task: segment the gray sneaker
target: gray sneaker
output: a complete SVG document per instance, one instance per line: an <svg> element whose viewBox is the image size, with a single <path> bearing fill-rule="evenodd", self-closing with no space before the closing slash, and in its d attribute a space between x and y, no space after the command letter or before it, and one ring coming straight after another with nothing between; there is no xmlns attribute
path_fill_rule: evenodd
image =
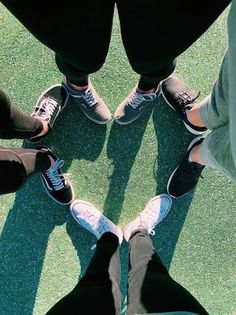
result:
<svg viewBox="0 0 236 315"><path fill-rule="evenodd" d="M118 107L114 115L114 118L117 123L121 125L126 125L132 122L138 118L153 102L156 98L159 93L159 87L157 87L156 91L152 93L141 93L137 91L137 86L130 94Z"/></svg>
<svg viewBox="0 0 236 315"><path fill-rule="evenodd" d="M87 117L94 122L100 124L105 124L110 120L112 119L111 114L107 106L104 102L99 96L92 85L90 81L87 89L82 91L79 91L70 86L64 76L62 84L67 90L69 94L76 102L78 104L80 108Z"/></svg>

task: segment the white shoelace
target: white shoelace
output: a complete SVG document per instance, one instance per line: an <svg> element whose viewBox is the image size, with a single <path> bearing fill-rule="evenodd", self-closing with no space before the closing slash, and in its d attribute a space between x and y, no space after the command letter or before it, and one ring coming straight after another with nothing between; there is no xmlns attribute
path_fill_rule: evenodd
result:
<svg viewBox="0 0 236 315"><path fill-rule="evenodd" d="M88 88L87 90L83 91L80 92L82 93L74 94L70 94L74 97L77 98L81 98L85 100L86 104L84 104L85 106L90 108L90 107L94 106L97 102L91 90L91 89Z"/></svg>
<svg viewBox="0 0 236 315"><path fill-rule="evenodd" d="M137 110L141 104L141 103L145 101L149 102L154 100L156 98L156 94L154 93L139 93L135 91L134 90L134 94L132 98L129 102L129 104L133 109Z"/></svg>
<svg viewBox="0 0 236 315"><path fill-rule="evenodd" d="M33 116L37 116L42 118L44 120L50 121L51 118L55 110L58 105L58 103L54 100L49 97L47 97L40 105L37 109L36 107L35 114L34 112Z"/></svg>
<svg viewBox="0 0 236 315"><path fill-rule="evenodd" d="M156 225L157 221L157 215L156 210L151 204L148 209L143 213L140 214L140 216L141 226L147 230L149 234L154 235L155 235L155 233L154 229Z"/></svg>
<svg viewBox="0 0 236 315"><path fill-rule="evenodd" d="M48 177L50 180L53 187L55 191L57 191L63 188L64 188L65 185L63 181L66 180L64 174L62 174L58 173L58 171L64 164L64 160L56 160L54 164L51 166L49 170L45 172Z"/></svg>

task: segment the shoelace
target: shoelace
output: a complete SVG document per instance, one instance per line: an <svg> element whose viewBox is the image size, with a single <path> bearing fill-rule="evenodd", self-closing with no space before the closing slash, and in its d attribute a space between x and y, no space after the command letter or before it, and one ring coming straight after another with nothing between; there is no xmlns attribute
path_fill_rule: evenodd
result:
<svg viewBox="0 0 236 315"><path fill-rule="evenodd" d="M200 90L198 93L195 98L190 95L185 91L180 91L182 92L179 92L176 98L176 100L179 104L179 105L184 107L182 108L189 108L189 106L187 105L194 103L194 102L200 95Z"/></svg>
<svg viewBox="0 0 236 315"><path fill-rule="evenodd" d="M156 211L151 207L153 206L149 206L149 209L148 209L143 213L140 214L140 219L142 227L146 229L148 232L148 234L155 235L154 226L152 223L156 221Z"/></svg>
<svg viewBox="0 0 236 315"><path fill-rule="evenodd" d="M143 101L151 101L155 99L156 95L155 93L148 93L144 94L134 91L134 94L130 101L128 103L133 109L138 110L139 108L139 107Z"/></svg>
<svg viewBox="0 0 236 315"><path fill-rule="evenodd" d="M73 97L78 98L83 98L86 102L87 103L83 105L85 105L90 108L90 107L94 106L97 102L91 90L91 89L88 88L87 90L83 91L80 93L76 94L72 94Z"/></svg>
<svg viewBox="0 0 236 315"><path fill-rule="evenodd" d="M58 104L56 101L49 97L48 97L43 100L43 101L40 105L40 106L36 108L35 113L34 112L33 116L39 116L43 119L49 121L50 121L51 118Z"/></svg>
<svg viewBox="0 0 236 315"><path fill-rule="evenodd" d="M89 209L85 209L83 213L83 217L80 217L79 219L81 223L87 230L91 231L96 234L96 237L99 238L100 236L101 235L106 232L109 231L109 227L106 221L101 217L98 219ZM91 248L91 250L94 250L96 248L96 244L94 244ZM98 225L98 221L100 221L99 223ZM84 219L85 217L86 219ZM88 220L86 220L87 218ZM89 221L89 224L88 222Z"/></svg>
<svg viewBox="0 0 236 315"><path fill-rule="evenodd" d="M64 160L56 160L54 164L51 166L49 170L45 172L48 177L49 178L54 190L57 191L63 188L64 188L65 184L65 175L61 173L61 175L58 171L64 164Z"/></svg>

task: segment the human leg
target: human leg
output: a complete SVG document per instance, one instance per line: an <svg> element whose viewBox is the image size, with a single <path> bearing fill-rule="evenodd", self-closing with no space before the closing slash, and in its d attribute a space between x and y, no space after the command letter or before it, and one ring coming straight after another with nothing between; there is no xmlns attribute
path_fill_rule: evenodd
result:
<svg viewBox="0 0 236 315"><path fill-rule="evenodd" d="M85 274L74 289L65 297L54 306L48 313L48 315L64 314L73 315L77 314L94 315L92 314L120 315L121 307L121 296L119 288L120 276L120 269L119 246L122 242L123 236L121 229L104 216L98 209L88 202L81 200L75 200L71 205L71 213L75 220L84 228L96 236L98 240L96 246L96 251Z"/></svg>
<svg viewBox="0 0 236 315"><path fill-rule="evenodd" d="M129 241L130 249L130 262L128 304L129 302L127 315L160 312L189 311L201 315L206 315L208 314L196 299L183 287L172 278L163 264L160 258L154 249L150 238L146 230L140 230L133 233Z"/></svg>

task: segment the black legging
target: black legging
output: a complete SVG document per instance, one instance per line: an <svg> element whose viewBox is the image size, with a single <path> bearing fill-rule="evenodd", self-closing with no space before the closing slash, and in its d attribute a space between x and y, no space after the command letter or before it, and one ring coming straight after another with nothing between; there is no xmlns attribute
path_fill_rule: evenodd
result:
<svg viewBox="0 0 236 315"><path fill-rule="evenodd" d="M208 313L192 295L188 291L175 281L171 277L153 248L151 240L145 230L134 233L129 242L130 246L130 268L128 284L128 304L127 315L179 311L192 312L201 315L207 315ZM87 315L101 314L106 315L120 315L121 309L121 295L119 290L120 272L120 264L118 239L113 233L105 233L97 243L96 251L84 276L73 290L53 307L46 315L76 315L80 314Z"/></svg>
<svg viewBox="0 0 236 315"><path fill-rule="evenodd" d="M115 2L118 9L123 43L132 68L143 77L143 81L152 85L167 77L174 70L175 64L174 59L185 50L198 38L203 34L230 2L230 0L200 0L196 1L182 0L170 1L146 0L88 0L84 1L76 0L59 1L51 0L32 1L28 0L0 0L4 5L43 43L55 51L57 64L61 72L73 83L82 84L87 75L100 69L106 58L110 40Z"/></svg>

